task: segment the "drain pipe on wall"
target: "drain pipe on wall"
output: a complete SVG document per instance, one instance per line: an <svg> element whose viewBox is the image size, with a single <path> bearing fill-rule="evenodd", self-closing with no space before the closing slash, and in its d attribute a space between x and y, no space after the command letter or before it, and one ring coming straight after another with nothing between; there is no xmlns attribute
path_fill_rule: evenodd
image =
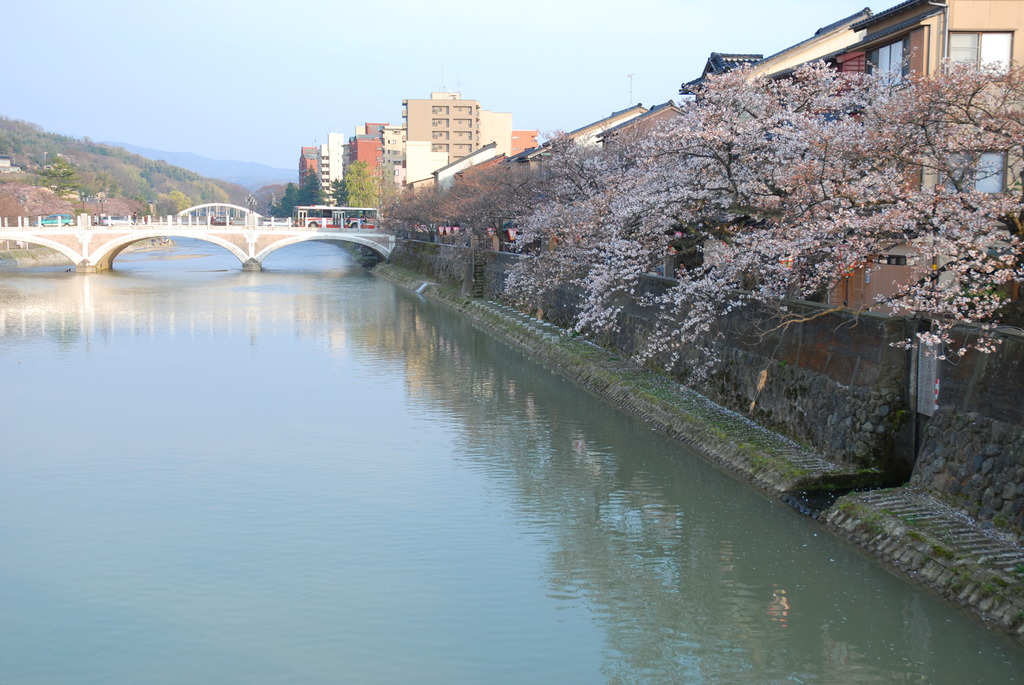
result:
<svg viewBox="0 0 1024 685"><path fill-rule="evenodd" d="M943 9L943 23L942 46L940 57L940 64L943 59L948 58L949 30L949 18L950 8L948 3L940 3L938 2L930 1L926 4L936 7L939 7Z"/></svg>

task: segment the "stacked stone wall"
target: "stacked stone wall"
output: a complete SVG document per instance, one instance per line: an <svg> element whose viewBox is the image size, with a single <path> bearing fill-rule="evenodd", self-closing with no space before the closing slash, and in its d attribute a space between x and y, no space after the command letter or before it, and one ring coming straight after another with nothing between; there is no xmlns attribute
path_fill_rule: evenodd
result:
<svg viewBox="0 0 1024 685"><path fill-rule="evenodd" d="M940 363L938 409L933 416L925 421L915 470L910 482L915 486L935 494L953 507L983 523L1024 541L1024 386L1024 339L1017 335L1006 335L992 353L969 352L961 359Z"/></svg>

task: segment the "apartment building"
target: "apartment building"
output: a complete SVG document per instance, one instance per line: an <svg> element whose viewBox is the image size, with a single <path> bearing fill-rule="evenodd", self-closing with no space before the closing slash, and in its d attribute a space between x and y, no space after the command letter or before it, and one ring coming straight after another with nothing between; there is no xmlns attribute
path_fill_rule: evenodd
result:
<svg viewBox="0 0 1024 685"><path fill-rule="evenodd" d="M539 130L512 130L510 151L507 156L513 156L530 149L538 147Z"/></svg>
<svg viewBox="0 0 1024 685"><path fill-rule="evenodd" d="M328 142L319 146L320 165L320 178L322 187L328 188L333 181L343 179L344 173L345 137L340 133L328 133Z"/></svg>
<svg viewBox="0 0 1024 685"><path fill-rule="evenodd" d="M405 127L397 125L385 125L381 130L383 173L397 185L402 186L406 181L406 152L407 136Z"/></svg>
<svg viewBox="0 0 1024 685"><path fill-rule="evenodd" d="M478 101L465 99L458 92L434 92L429 99L403 99L403 117L405 124L407 149L410 142L429 142L431 154L447 155L442 167L467 156L491 143L495 143L497 154L511 155L513 145L512 114L496 112L483 109ZM421 180L411 173L406 174L409 181ZM418 148L416 154L423 157L422 151Z"/></svg>
<svg viewBox="0 0 1024 685"><path fill-rule="evenodd" d="M372 173L376 173L383 163L383 146L382 131L390 125L386 123L376 123L366 122L365 124L355 127L355 134L349 137L345 154L346 164L350 164L357 161L366 163L368 170Z"/></svg>
<svg viewBox="0 0 1024 685"><path fill-rule="evenodd" d="M319 148L314 146L301 147L300 157L298 164L298 175L300 183L309 175L312 174L318 177L320 176L320 159Z"/></svg>
<svg viewBox="0 0 1024 685"><path fill-rule="evenodd" d="M481 106L478 101L462 99L459 93L434 92L429 99L403 99L403 114L407 135L407 141L426 141L431 143L431 151L447 154L450 161L466 156L475 150L479 143Z"/></svg>

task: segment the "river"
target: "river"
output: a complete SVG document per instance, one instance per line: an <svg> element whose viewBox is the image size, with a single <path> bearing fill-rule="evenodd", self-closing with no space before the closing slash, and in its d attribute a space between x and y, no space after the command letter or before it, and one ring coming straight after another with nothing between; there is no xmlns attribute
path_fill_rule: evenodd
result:
<svg viewBox="0 0 1024 685"><path fill-rule="evenodd" d="M307 242L272 254L261 273L247 273L222 249L180 239L174 247L120 255L112 272L85 275L57 267L0 269L0 681L19 685L235 683L1007 683L1024 681L1024 649L838 541L817 524L728 475L445 310L364 271L333 245Z"/></svg>

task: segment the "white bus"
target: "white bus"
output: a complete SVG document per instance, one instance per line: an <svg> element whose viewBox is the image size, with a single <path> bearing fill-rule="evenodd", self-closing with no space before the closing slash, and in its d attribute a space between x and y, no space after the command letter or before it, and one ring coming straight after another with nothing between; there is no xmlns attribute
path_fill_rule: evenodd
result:
<svg viewBox="0 0 1024 685"><path fill-rule="evenodd" d="M346 207L334 206L315 205L311 206L295 206L293 214L293 225L309 228L325 228L345 230L375 229L377 224L378 210L374 208Z"/></svg>

